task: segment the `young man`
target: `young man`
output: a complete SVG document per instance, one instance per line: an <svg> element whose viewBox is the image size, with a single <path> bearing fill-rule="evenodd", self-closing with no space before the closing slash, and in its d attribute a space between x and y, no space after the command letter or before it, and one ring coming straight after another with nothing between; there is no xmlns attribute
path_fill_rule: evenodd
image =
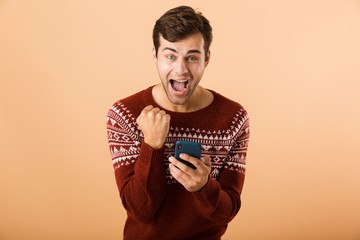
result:
<svg viewBox="0 0 360 240"><path fill-rule="evenodd" d="M240 197L244 181L246 155L249 138L249 122L246 110L239 104L211 90L206 89L198 85L210 58L209 48L212 38L212 29L207 19L188 6L181 6L168 11L156 22L153 32L154 49L153 58L158 70L161 83L118 101L110 108L107 118L108 139L115 172L115 176L122 203L127 212L127 219L124 230L124 239L204 239L209 240L221 238L230 222L240 209L241 203ZM202 146L202 157L197 159L186 154L180 157L196 166L195 170L174 158L175 144L177 140L199 142Z"/></svg>

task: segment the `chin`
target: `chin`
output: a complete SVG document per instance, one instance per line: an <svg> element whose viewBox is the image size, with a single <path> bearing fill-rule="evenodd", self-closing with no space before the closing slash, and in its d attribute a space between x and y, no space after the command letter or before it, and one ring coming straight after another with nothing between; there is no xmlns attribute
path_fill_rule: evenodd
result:
<svg viewBox="0 0 360 240"><path fill-rule="evenodd" d="M178 105L182 105L186 104L189 98L190 97L188 97L181 99L176 99L172 98L172 97L171 93L168 93L167 91L167 97L169 101L173 104Z"/></svg>

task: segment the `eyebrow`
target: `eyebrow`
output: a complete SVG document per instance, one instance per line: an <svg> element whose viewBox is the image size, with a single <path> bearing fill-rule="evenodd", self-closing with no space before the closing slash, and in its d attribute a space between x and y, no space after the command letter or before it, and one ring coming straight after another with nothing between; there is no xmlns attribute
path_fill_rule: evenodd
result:
<svg viewBox="0 0 360 240"><path fill-rule="evenodd" d="M198 50L194 49L193 50L189 50L187 53L187 54L192 53L197 53L201 54L202 53ZM163 50L163 51L168 50L172 51L176 53L178 52L175 50L175 49L167 47L166 46Z"/></svg>

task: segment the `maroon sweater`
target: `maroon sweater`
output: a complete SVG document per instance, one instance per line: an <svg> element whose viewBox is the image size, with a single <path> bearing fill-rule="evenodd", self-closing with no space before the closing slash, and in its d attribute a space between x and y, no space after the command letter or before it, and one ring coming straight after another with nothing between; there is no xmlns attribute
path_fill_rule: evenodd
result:
<svg viewBox="0 0 360 240"><path fill-rule="evenodd" d="M247 111L239 104L211 90L214 96L213 102L208 106L198 111L187 113L172 112L164 109L171 117L169 132L162 148L154 150L143 141L143 135L137 124L136 120L143 108L149 105L163 109L155 103L152 96L152 86L142 91L114 103L108 112L107 121L108 140L118 189L124 207L127 211L127 219L124 230L124 240L145 239L194 239L219 240L224 233L228 224L234 217L240 209L241 203L240 197L244 181L245 167L245 162L249 138L249 123ZM199 142L202 146L202 155L210 156L212 163L212 168L208 182L199 192L189 192L170 175L168 157L174 154L176 140Z"/></svg>

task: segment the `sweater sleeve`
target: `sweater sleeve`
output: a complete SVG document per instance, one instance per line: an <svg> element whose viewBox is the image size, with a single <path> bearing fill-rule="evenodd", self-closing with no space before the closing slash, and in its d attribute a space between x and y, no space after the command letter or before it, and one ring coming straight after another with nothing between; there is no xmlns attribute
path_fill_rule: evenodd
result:
<svg viewBox="0 0 360 240"><path fill-rule="evenodd" d="M124 109L115 105L108 111L107 120L107 125L108 141L115 174L116 181L122 203L128 214L140 222L149 222L153 220L166 194L166 188L164 164L164 146L160 149L153 149L144 142L135 119L126 108Z"/></svg>
<svg viewBox="0 0 360 240"><path fill-rule="evenodd" d="M199 191L193 193L196 207L198 210L200 215L205 218L218 224L228 224L235 216L238 212L241 206L241 201L240 197L244 183L245 171L245 162L249 138L249 122L247 112L244 117L244 121L235 137L235 140L226 159L225 165L221 172L216 180L209 176L209 182Z"/></svg>

